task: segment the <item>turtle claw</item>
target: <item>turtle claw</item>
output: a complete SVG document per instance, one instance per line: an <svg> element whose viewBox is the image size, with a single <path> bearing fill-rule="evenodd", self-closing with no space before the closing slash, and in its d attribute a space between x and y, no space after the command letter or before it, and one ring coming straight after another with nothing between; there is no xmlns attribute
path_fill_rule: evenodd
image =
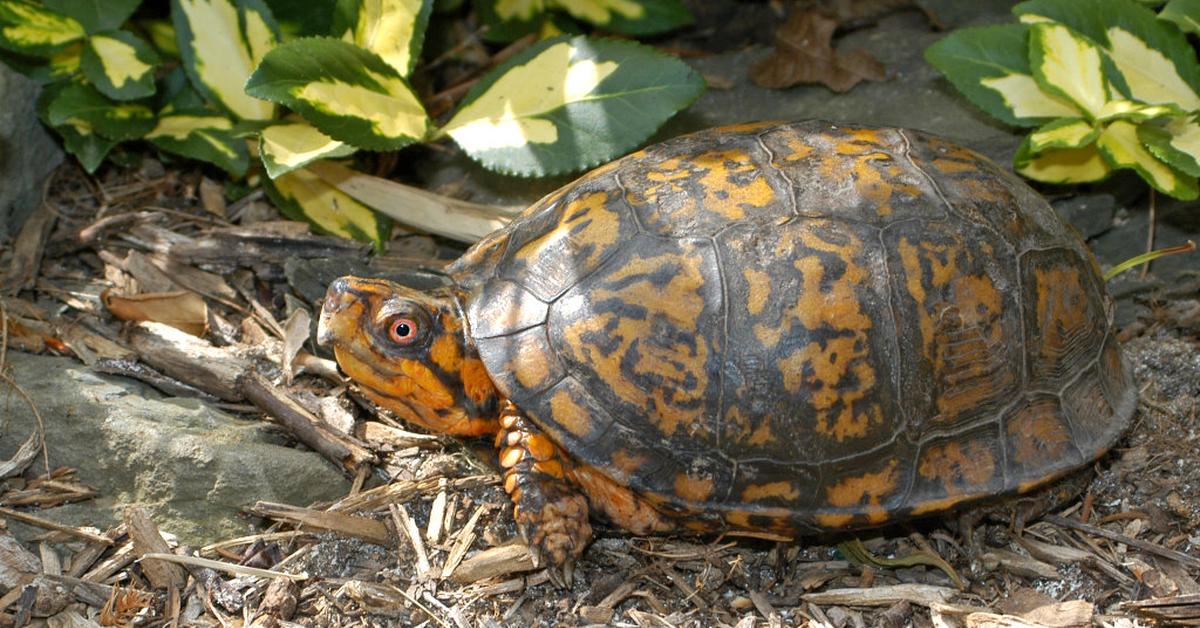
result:
<svg viewBox="0 0 1200 628"><path fill-rule="evenodd" d="M568 589L572 587L575 564L575 560L569 559L561 565L548 567L547 572L552 583L557 587L561 589Z"/></svg>

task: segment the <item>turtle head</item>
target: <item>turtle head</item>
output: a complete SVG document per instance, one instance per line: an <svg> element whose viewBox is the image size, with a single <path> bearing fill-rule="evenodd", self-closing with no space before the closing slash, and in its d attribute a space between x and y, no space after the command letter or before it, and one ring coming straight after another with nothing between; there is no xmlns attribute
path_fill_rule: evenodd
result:
<svg viewBox="0 0 1200 628"><path fill-rule="evenodd" d="M338 364L371 400L404 419L436 432L459 435L483 435L497 431L498 393L465 330L457 296L453 287L421 292L386 280L343 276L328 287L318 327L318 343L332 345Z"/></svg>

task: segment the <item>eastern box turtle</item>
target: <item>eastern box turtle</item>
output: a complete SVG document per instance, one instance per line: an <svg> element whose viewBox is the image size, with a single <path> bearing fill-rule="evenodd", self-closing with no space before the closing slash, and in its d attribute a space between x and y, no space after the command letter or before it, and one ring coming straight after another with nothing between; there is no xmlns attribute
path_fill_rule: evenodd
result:
<svg viewBox="0 0 1200 628"><path fill-rule="evenodd" d="M494 436L518 526L539 557L568 568L590 539L589 511L637 534L734 529L792 535L875 526L997 495L1027 492L1101 456L1129 424L1137 395L1112 327L1110 305L1095 260L1080 238L1035 191L976 153L922 132L810 122L732 126L672 139L599 168L544 198L508 225L478 243L448 269L448 287L424 293L376 279L341 278L328 289L318 334L367 396L407 420L440 433Z"/></svg>

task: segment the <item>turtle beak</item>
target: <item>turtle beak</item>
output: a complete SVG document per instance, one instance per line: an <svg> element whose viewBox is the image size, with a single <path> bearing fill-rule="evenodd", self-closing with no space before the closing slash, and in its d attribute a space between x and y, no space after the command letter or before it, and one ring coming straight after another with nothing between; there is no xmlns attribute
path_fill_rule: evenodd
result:
<svg viewBox="0 0 1200 628"><path fill-rule="evenodd" d="M336 318L347 309L353 300L353 296L349 289L349 283L345 277L336 280L328 287L318 324L317 333L317 340L319 345L327 345L335 339Z"/></svg>

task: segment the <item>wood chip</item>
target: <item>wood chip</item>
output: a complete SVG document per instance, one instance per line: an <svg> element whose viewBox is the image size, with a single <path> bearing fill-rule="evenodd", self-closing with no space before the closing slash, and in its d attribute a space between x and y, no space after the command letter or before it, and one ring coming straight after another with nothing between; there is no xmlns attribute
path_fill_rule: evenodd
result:
<svg viewBox="0 0 1200 628"><path fill-rule="evenodd" d="M480 552L462 561L454 570L450 579L456 583L468 584L485 579L515 573L531 571L535 569L532 557L528 549L524 544L515 543L508 545L490 548Z"/></svg>
<svg viewBox="0 0 1200 628"><path fill-rule="evenodd" d="M993 569L999 566L1013 574L1024 577L1033 578L1058 579L1060 575L1055 567L1039 560L1010 551L998 548L990 548L979 557L986 568Z"/></svg>
<svg viewBox="0 0 1200 628"><path fill-rule="evenodd" d="M239 384L239 378L252 369L251 363L226 349L216 347L204 340L187 334L164 324L152 322L134 323L129 329L128 338L131 347L141 360L167 375L229 402L241 402L244 397Z"/></svg>
<svg viewBox="0 0 1200 628"><path fill-rule="evenodd" d="M834 589L803 594L801 598L813 604L860 606L889 606L901 600L927 607L934 603L945 603L954 597L958 591L952 588L933 585L917 584L899 584L868 589Z"/></svg>
<svg viewBox="0 0 1200 628"><path fill-rule="evenodd" d="M139 506L129 506L124 513L124 520L134 547L134 554L140 557L149 554L169 554L172 550L146 511ZM185 583L185 572L178 565L154 559L142 560L142 568L147 578L154 587L161 589L182 588Z"/></svg>
<svg viewBox="0 0 1200 628"><path fill-rule="evenodd" d="M293 522L311 528L330 531L361 539L383 546L391 546L391 536L386 525L378 520L332 512L316 510L275 503L259 501L249 510L254 514L275 519Z"/></svg>
<svg viewBox="0 0 1200 628"><path fill-rule="evenodd" d="M1020 616L978 612L965 616L965 624L967 628L1080 628L1093 625L1094 605L1081 599L1043 606Z"/></svg>

